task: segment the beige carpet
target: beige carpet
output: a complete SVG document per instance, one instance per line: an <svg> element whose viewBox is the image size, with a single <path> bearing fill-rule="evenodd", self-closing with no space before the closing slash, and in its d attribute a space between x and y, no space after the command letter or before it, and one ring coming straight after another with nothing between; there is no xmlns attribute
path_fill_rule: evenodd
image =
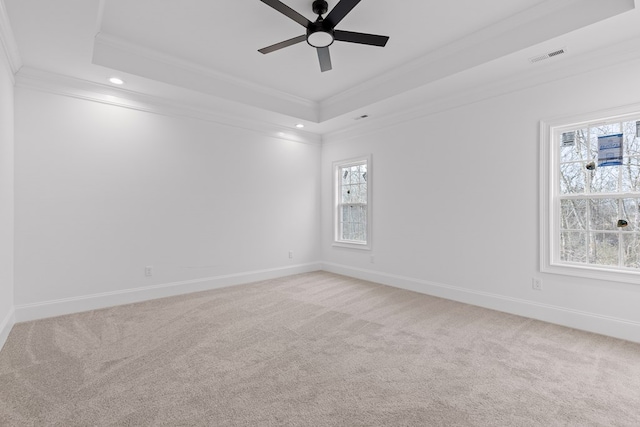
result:
<svg viewBox="0 0 640 427"><path fill-rule="evenodd" d="M249 426L640 426L640 345L323 272L317 272L246 285L15 325L0 356L0 426L172 425Z"/></svg>

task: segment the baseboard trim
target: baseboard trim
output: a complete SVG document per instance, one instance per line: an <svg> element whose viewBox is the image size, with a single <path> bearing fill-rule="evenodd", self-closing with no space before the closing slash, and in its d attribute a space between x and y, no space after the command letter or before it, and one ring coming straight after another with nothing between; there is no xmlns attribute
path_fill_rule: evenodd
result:
<svg viewBox="0 0 640 427"><path fill-rule="evenodd" d="M14 307L11 307L10 311L5 317L0 324L0 349L1 351L9 335L14 324L16 323Z"/></svg>
<svg viewBox="0 0 640 427"><path fill-rule="evenodd" d="M444 284L408 277L390 274L333 263L322 263L322 270L373 282L473 305L556 324L572 328L640 343L640 322L633 321L557 306L485 292L476 291Z"/></svg>
<svg viewBox="0 0 640 427"><path fill-rule="evenodd" d="M291 275L321 270L321 263L317 262L255 271L176 282L123 290L41 302L29 304L15 305L15 311L14 322L22 322L99 309L120 305L135 303L155 299L221 288L276 278Z"/></svg>
<svg viewBox="0 0 640 427"><path fill-rule="evenodd" d="M460 302L552 323L572 328L640 343L640 322L632 321L588 312L490 293L477 291L425 280L352 267L336 263L316 262L291 266L149 286L124 290L42 302L30 304L16 305L0 324L0 350L15 323L81 312L201 291L211 290L297 274L321 270Z"/></svg>

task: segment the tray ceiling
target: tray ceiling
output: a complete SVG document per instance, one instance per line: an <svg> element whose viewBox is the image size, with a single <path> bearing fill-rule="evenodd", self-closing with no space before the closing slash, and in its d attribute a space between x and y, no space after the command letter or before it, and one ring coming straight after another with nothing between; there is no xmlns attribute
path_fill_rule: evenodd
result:
<svg viewBox="0 0 640 427"><path fill-rule="evenodd" d="M25 66L91 81L102 82L109 71L121 73L129 83L128 90L172 96L179 90L193 92L193 97L212 97L218 105L228 103L229 111L243 107L250 111L263 111L273 115L268 119L276 122L291 119L319 125L358 115L364 108L397 109L396 101L407 98L408 94L464 76L465 81L473 82L473 71L480 75L494 64L502 64L496 75L509 66L508 58L518 58L512 72L532 66L521 55L537 55L562 46L569 52L588 51L591 47L637 35L633 25L614 34L595 31L594 27L609 28L616 24L609 18L634 14L625 21L635 22L634 0L462 0L447 2L366 0L359 3L336 28L385 35L391 37L385 48L338 42L330 47L334 69L320 73L316 51L304 42L263 56L258 49L304 33L304 28L258 0L233 1L181 0L4 0ZM283 0L285 4L314 21L310 0ZM329 1L330 11L337 1Z"/></svg>

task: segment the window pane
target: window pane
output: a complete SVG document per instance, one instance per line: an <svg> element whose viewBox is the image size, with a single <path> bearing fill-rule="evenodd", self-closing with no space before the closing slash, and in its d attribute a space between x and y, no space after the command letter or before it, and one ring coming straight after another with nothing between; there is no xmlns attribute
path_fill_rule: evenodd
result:
<svg viewBox="0 0 640 427"><path fill-rule="evenodd" d="M342 240L357 241L366 241L367 208L366 205L354 204L343 205L341 209L341 232L340 237Z"/></svg>
<svg viewBox="0 0 640 427"><path fill-rule="evenodd" d="M359 206L350 205L349 207L350 215L350 221L355 224L360 223L362 219L361 217L361 213L359 209Z"/></svg>
<svg viewBox="0 0 640 427"><path fill-rule="evenodd" d="M348 205L343 205L342 208L341 222L346 223L352 222L350 220L350 211Z"/></svg>
<svg viewBox="0 0 640 427"><path fill-rule="evenodd" d="M568 163L560 165L560 190L561 194L568 194L583 193L585 190L585 166L581 163Z"/></svg>
<svg viewBox="0 0 640 427"><path fill-rule="evenodd" d="M587 217L586 216L586 200L582 199L575 199L571 200L561 200L561 229L566 230L583 230L585 229Z"/></svg>
<svg viewBox="0 0 640 427"><path fill-rule="evenodd" d="M358 186L356 193L356 201L360 203L366 203L367 201L367 187L366 183Z"/></svg>
<svg viewBox="0 0 640 427"><path fill-rule="evenodd" d="M631 157L625 159L622 168L622 186L621 191L628 192L632 192L640 191L640 157Z"/></svg>
<svg viewBox="0 0 640 427"><path fill-rule="evenodd" d="M361 165L360 170L360 183L364 184L365 182L366 184L366 178L367 166L365 165Z"/></svg>
<svg viewBox="0 0 640 427"><path fill-rule="evenodd" d="M590 182L591 192L617 192L618 188L618 174L621 166L605 166L603 167L598 167L593 175Z"/></svg>
<svg viewBox="0 0 640 427"><path fill-rule="evenodd" d="M619 257L619 249L618 247L619 233L590 233L589 240L589 262L593 264L613 266L617 266Z"/></svg>
<svg viewBox="0 0 640 427"><path fill-rule="evenodd" d="M349 171L349 175L347 175L347 181L346 179L347 184L353 184L358 182L358 173L357 166L352 166L346 169Z"/></svg>
<svg viewBox="0 0 640 427"><path fill-rule="evenodd" d="M563 145L562 141L560 141L560 155L561 162L582 161L590 159L589 141L587 129L580 129L573 133L574 142L569 145Z"/></svg>
<svg viewBox="0 0 640 427"><path fill-rule="evenodd" d="M624 256L624 266L631 268L640 268L640 234L636 233L624 233L622 236L622 241Z"/></svg>
<svg viewBox="0 0 640 427"><path fill-rule="evenodd" d="M636 121L623 122L624 144L625 144L624 149L625 156L640 156L640 139L636 135Z"/></svg>
<svg viewBox="0 0 640 427"><path fill-rule="evenodd" d="M623 199L622 210L619 219L627 220L628 226L623 229L626 231L640 231L640 199Z"/></svg>
<svg viewBox="0 0 640 427"><path fill-rule="evenodd" d="M591 222L590 227L591 230L617 230L618 212L618 199L594 199L589 201Z"/></svg>
<svg viewBox="0 0 640 427"><path fill-rule="evenodd" d="M359 234L357 240L362 241L367 241L368 236L367 235L367 208L366 206L362 206L360 207L361 211L361 214L362 220L359 226L360 227L359 232Z"/></svg>
<svg viewBox="0 0 640 427"><path fill-rule="evenodd" d="M350 183L352 184L356 184L360 183L360 178L361 180L360 173L360 166L353 166L350 168L350 175L349 173L350 179Z"/></svg>
<svg viewBox="0 0 640 427"><path fill-rule="evenodd" d="M348 236L351 236L353 232L352 229L352 223L350 222L346 222L342 224L342 232L340 238L343 240L348 240Z"/></svg>
<svg viewBox="0 0 640 427"><path fill-rule="evenodd" d="M586 252L586 232L562 232L560 239L560 257L562 261L584 263L587 261Z"/></svg>
<svg viewBox="0 0 640 427"><path fill-rule="evenodd" d="M341 186L341 203L349 203L351 202L350 195L350 186L348 185L345 185Z"/></svg>
<svg viewBox="0 0 640 427"><path fill-rule="evenodd" d="M359 185L356 184L352 184L350 188L350 202L353 203L359 203Z"/></svg>

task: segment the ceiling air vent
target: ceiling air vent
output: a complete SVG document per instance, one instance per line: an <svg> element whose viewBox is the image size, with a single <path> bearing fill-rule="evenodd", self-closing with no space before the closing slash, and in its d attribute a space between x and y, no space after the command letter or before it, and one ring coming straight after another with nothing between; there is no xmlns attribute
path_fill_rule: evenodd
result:
<svg viewBox="0 0 640 427"><path fill-rule="evenodd" d="M528 59L532 63L540 62L541 61L561 55L566 53L566 48L561 48L563 49L558 49L547 53L542 55L541 55L536 56Z"/></svg>

